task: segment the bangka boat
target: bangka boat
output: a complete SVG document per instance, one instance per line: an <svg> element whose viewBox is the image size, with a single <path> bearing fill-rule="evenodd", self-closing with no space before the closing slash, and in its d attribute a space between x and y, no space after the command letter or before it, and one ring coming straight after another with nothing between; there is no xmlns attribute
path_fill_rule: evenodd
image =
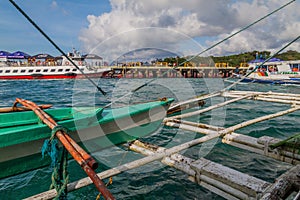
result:
<svg viewBox="0 0 300 200"><path fill-rule="evenodd" d="M90 153L109 146L127 142L151 134L159 128L169 106L174 99L167 99L165 98L160 100L117 108L74 107L67 108L45 109L44 111L50 116L60 125L67 129L70 137ZM39 119L33 111L0 113L0 169L0 178L3 178L42 167L50 164L50 157L41 158L41 149L45 140L51 136L51 129Z"/></svg>
<svg viewBox="0 0 300 200"><path fill-rule="evenodd" d="M237 77L242 78L242 82L267 83L265 84L300 84L300 62L299 60L291 61L283 61L276 59L274 59L264 63L263 62L262 60L250 62L246 74L251 74L247 77L243 76L239 76Z"/></svg>
<svg viewBox="0 0 300 200"><path fill-rule="evenodd" d="M105 77L111 70L109 67L101 66L101 57L93 54L81 55L79 51L73 50L73 52L68 54L69 59L64 56L57 57L53 57L47 54L39 54L32 56L20 51L15 52L11 54L4 54L2 50L0 53L0 79L63 79L86 78L84 77L94 78ZM79 69L74 66L69 60L70 59L79 67Z"/></svg>

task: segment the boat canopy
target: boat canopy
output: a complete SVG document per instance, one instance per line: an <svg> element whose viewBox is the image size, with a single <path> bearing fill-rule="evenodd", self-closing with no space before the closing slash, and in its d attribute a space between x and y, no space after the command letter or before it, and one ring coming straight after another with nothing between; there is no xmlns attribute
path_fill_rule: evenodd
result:
<svg viewBox="0 0 300 200"><path fill-rule="evenodd" d="M31 58L40 59L53 59L54 57L48 54L46 54L40 53L42 54L38 54L31 57Z"/></svg>
<svg viewBox="0 0 300 200"><path fill-rule="evenodd" d="M40 53L33 56L21 51L17 51L12 53L5 51L0 51L0 58L17 59L29 59L27 58L34 59L53 59L58 60L63 59L63 56L57 56L55 57L49 54L44 53ZM103 60L103 58L95 54L88 54L81 56L78 52L74 50L74 53L70 53L67 55L73 58L80 58L81 60L85 59L98 60Z"/></svg>
<svg viewBox="0 0 300 200"><path fill-rule="evenodd" d="M26 59L30 57L30 55L26 53L19 51L15 51L17 52L12 53L7 56L8 59Z"/></svg>
<svg viewBox="0 0 300 200"><path fill-rule="evenodd" d="M253 60L252 60L247 63L261 63L265 61L267 59L258 58ZM272 59L268 60L268 62L278 62L283 61L281 59L277 58L270 58Z"/></svg>
<svg viewBox="0 0 300 200"><path fill-rule="evenodd" d="M87 54L83 56L85 59L94 59L103 60L103 58L95 54Z"/></svg>
<svg viewBox="0 0 300 200"><path fill-rule="evenodd" d="M7 57L10 53L6 51L0 51L0 58L7 58Z"/></svg>

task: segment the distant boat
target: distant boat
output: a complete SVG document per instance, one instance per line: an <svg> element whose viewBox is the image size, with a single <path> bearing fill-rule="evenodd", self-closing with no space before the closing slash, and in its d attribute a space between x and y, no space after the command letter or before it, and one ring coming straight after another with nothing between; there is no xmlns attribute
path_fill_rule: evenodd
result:
<svg viewBox="0 0 300 200"><path fill-rule="evenodd" d="M249 64L246 74L252 72L248 77L236 75L244 80L241 81L243 82L265 83L267 84L300 84L300 60L288 61L284 61L277 59L272 59L262 65L263 61L264 60L255 60L251 62L247 63ZM253 72L251 71L256 70Z"/></svg>
<svg viewBox="0 0 300 200"><path fill-rule="evenodd" d="M2 51L0 55L1 56L0 65L0 79L64 79L85 78L86 76L90 78L94 78L103 77L112 70L108 67L100 67L101 62L87 62L88 59L92 58L87 56L89 55L83 56L78 52L74 50L73 53L69 53L68 56L79 68L79 70L74 66L70 62L65 56L57 57L53 57L47 54L38 54L34 56L31 56L23 52L19 51L9 54L6 52ZM83 75L80 71L81 70L85 75ZM101 57L93 57L98 59Z"/></svg>
<svg viewBox="0 0 300 200"><path fill-rule="evenodd" d="M55 120L57 124L62 126L68 130L71 137L81 145L87 145L89 153L109 146L118 144L133 140L150 134L158 129L171 103L175 99L167 99L165 98L161 100L116 108L97 108L91 107L46 109L45 112ZM42 159L41 151L43 142L51 137L51 129L38 118L33 111L0 113L0 169L0 178L11 176L27 171L39 168L50 164L50 157Z"/></svg>

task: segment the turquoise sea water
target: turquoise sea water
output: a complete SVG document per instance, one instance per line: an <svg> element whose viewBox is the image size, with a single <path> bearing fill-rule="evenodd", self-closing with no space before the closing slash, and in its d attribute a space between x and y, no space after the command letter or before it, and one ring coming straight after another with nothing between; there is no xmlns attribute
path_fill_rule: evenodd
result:
<svg viewBox="0 0 300 200"><path fill-rule="evenodd" d="M105 106L111 99L118 100L112 106L124 105L157 99L163 97L173 97L179 100L187 99L195 95L199 95L221 89L228 84L219 79L159 79L135 93L127 96L122 99L117 99L148 80L144 79L100 79L95 81L109 94L107 98L103 97L87 80L48 80L0 81L0 106L11 106L16 97L27 99L39 104L51 104L55 107L86 105ZM186 174L158 162L155 162L113 177L113 184L107 187L117 199L223 199L223 198L189 181ZM269 158L222 144L219 139L206 144L195 146L181 153L187 156L196 159L203 157L214 161L264 180L272 182L278 176L290 168L289 164L282 163ZM203 114L189 120L202 122L227 127L240 122L288 108L288 105L276 104L245 100L239 103L233 103L221 109ZM0 180L0 199L21 199L48 190L50 184L51 168L47 167ZM285 138L299 132L300 118L300 113L296 112L291 114L254 125L241 129L235 132L256 137L267 135L279 138ZM94 154L100 165L97 172L129 162L143 157L135 153L128 151L121 145L108 148ZM200 136L188 131L184 131L162 126L158 131L141 139L167 148L193 139ZM300 87L290 86L247 84L242 84L232 89L239 90L266 91L300 93ZM95 199L99 192L91 185L68 194L68 199ZM86 176L79 166L73 161L69 163L70 183ZM224 98L215 98L211 101L207 101L205 106L222 102Z"/></svg>

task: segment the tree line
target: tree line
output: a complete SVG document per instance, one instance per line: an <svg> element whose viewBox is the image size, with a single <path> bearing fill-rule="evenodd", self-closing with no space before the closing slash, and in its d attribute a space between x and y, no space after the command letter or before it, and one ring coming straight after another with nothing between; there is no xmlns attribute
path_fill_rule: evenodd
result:
<svg viewBox="0 0 300 200"><path fill-rule="evenodd" d="M237 54L232 55L215 57L216 56L211 56L211 58L214 62L215 63L228 63L229 66L240 66L240 63L246 63L257 58L260 58L265 59L270 57L271 56L271 52L267 51L251 51L253 52L248 52ZM200 57L186 56L188 57L174 57L176 58L171 57L165 58L160 60L160 61L167 62L172 64L175 63L179 65L181 65L181 63L184 63L192 58L191 62L202 62L200 61L206 58ZM300 60L300 53L296 51L292 50L291 50L284 52L277 55L275 57L279 59L288 61L289 60Z"/></svg>
<svg viewBox="0 0 300 200"><path fill-rule="evenodd" d="M253 51L251 52L247 52L239 54L233 55L216 57L212 57L215 63L220 62L225 62L229 64L231 66L238 66L241 64L239 63L247 62L246 63L257 58L261 58L265 59L270 57L271 56L271 52L267 51ZM296 51L290 50L285 52L284 52L277 55L275 57L279 59L287 61L290 60L300 60L300 53Z"/></svg>

